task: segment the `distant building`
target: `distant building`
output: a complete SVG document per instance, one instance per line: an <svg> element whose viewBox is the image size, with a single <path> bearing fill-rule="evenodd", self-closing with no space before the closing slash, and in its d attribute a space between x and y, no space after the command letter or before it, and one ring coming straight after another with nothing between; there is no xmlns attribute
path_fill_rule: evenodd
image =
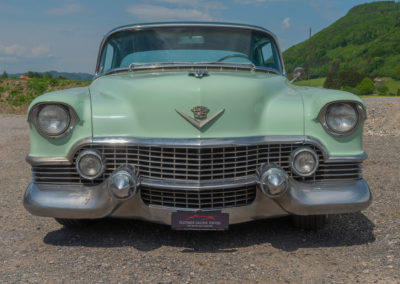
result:
<svg viewBox="0 0 400 284"><path fill-rule="evenodd" d="M32 79L28 76L24 75L20 75L19 78L20 79Z"/></svg>

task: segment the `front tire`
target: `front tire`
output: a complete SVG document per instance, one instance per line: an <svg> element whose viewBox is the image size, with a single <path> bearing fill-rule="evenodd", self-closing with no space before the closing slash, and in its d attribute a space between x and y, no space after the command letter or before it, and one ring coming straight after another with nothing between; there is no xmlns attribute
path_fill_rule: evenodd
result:
<svg viewBox="0 0 400 284"><path fill-rule="evenodd" d="M55 218L56 221L60 224L68 228L83 228L88 226L93 223L94 223L94 220L82 219L71 219Z"/></svg>
<svg viewBox="0 0 400 284"><path fill-rule="evenodd" d="M316 230L321 229L324 227L328 220L328 215L314 215L304 216L296 215L292 215L292 221L294 226L301 229L310 230Z"/></svg>

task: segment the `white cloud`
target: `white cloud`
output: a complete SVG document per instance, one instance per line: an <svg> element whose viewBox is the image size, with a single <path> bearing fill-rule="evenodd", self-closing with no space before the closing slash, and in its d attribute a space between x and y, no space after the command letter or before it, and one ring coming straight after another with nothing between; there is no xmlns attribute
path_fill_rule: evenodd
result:
<svg viewBox="0 0 400 284"><path fill-rule="evenodd" d="M31 52L34 57L38 57L44 55L49 54L49 47L42 44L38 46L37 46L33 48L32 48Z"/></svg>
<svg viewBox="0 0 400 284"><path fill-rule="evenodd" d="M267 0L234 0L234 2L241 4L247 5L254 4L260 4L268 2L271 2Z"/></svg>
<svg viewBox="0 0 400 284"><path fill-rule="evenodd" d="M126 12L127 12L135 16L141 20L148 21L158 21L169 20L173 21L180 20L193 20L208 21L213 20L212 15L206 11L198 9L192 8L168 8L163 6L153 5L146 5L134 5L127 7ZM168 0L173 1L175 0Z"/></svg>
<svg viewBox="0 0 400 284"><path fill-rule="evenodd" d="M48 14L56 16L61 16L65 15L78 14L82 13L87 12L87 9L83 6L79 4L75 3L69 3L71 4L67 4L61 7L55 8L50 9L46 11L47 13Z"/></svg>
<svg viewBox="0 0 400 284"><path fill-rule="evenodd" d="M290 17L286 17L282 22L282 26L287 29L288 27L289 29L291 24L290 23L291 18Z"/></svg>
<svg viewBox="0 0 400 284"><path fill-rule="evenodd" d="M37 46L31 47L26 47L19 45L21 44L13 43L15 44L8 45L4 45L0 44L0 55L2 55L2 61L7 61L9 62L14 61L16 60L12 58L18 57L27 58L34 58L50 56L49 51L50 53L49 47L45 45L41 44Z"/></svg>
<svg viewBox="0 0 400 284"><path fill-rule="evenodd" d="M14 57L1 57L0 55L0 62L14 63L19 62L19 59Z"/></svg>
<svg viewBox="0 0 400 284"><path fill-rule="evenodd" d="M223 4L221 2L213 1L190 0L189 0L154 0L161 3L174 4L172 5L184 6L208 10L208 9L221 10L227 9L227 7Z"/></svg>

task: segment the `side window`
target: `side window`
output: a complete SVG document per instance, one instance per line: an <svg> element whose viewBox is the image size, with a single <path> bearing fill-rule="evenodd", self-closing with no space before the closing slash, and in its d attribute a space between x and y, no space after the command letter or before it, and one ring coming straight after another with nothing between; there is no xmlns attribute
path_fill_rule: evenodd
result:
<svg viewBox="0 0 400 284"><path fill-rule="evenodd" d="M114 47L109 44L108 43L105 49L104 48L103 57L103 64L102 64L100 72L105 72L110 69L112 68L112 64L114 55Z"/></svg>
<svg viewBox="0 0 400 284"><path fill-rule="evenodd" d="M275 63L274 57L273 48L271 43L268 43L264 45L261 50L262 52L263 59L263 63L265 67L275 68L276 69L277 67Z"/></svg>

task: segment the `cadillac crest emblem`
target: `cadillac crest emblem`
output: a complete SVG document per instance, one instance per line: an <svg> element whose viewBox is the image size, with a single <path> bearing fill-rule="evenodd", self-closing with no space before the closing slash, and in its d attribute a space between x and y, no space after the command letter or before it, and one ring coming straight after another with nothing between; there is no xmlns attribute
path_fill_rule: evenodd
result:
<svg viewBox="0 0 400 284"><path fill-rule="evenodd" d="M194 118L176 109L176 112L179 114L194 126L200 130L221 115L225 110L226 109L222 109L217 112L208 118L207 117L208 114L210 110L207 107L203 106L196 106L191 109L194 115Z"/></svg>
<svg viewBox="0 0 400 284"><path fill-rule="evenodd" d="M208 115L209 109L207 107L201 106L196 106L191 109L191 110L194 114L194 117L197 119L203 119L207 118L207 113Z"/></svg>

